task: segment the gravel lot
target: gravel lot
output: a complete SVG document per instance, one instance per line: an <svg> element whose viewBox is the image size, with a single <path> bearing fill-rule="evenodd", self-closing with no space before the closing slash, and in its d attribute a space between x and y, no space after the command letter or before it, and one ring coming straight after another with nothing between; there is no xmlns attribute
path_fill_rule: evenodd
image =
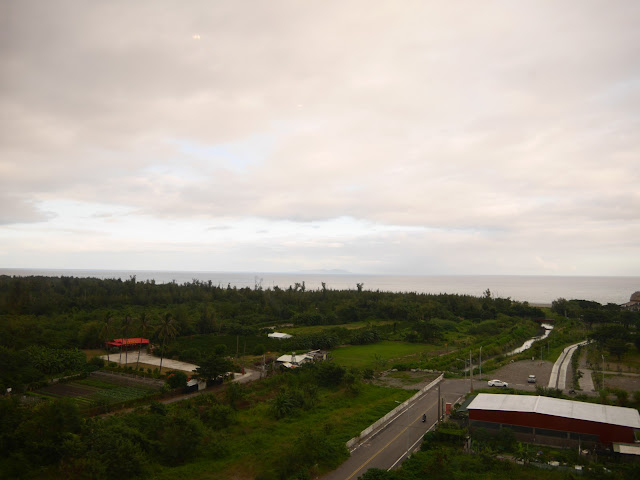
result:
<svg viewBox="0 0 640 480"><path fill-rule="evenodd" d="M523 390L535 390L536 384L529 384L527 381L529 375L537 375L537 384L547 387L553 365L552 362L536 360L525 360L523 361L515 362L488 373L483 373L482 377L474 377L474 388L481 388L487 387L486 381L493 379L499 379L507 382L512 387ZM375 380L375 383L380 385L408 389L419 389L425 386L439 375L423 372L385 372L385 374Z"/></svg>
<svg viewBox="0 0 640 480"><path fill-rule="evenodd" d="M516 362L510 363L496 370L492 371L487 374L483 373L481 378L487 381L493 379L499 379L507 382L510 387L527 390L535 390L535 384L529 384L527 381L529 375L536 375L537 379L537 384L545 387L548 385L553 365L553 363L548 361L533 360L523 360Z"/></svg>
<svg viewBox="0 0 640 480"><path fill-rule="evenodd" d="M623 375L605 373L605 384L607 387L621 389L626 391L631 394L636 391L640 391L640 376L632 375ZM601 372L594 372L595 375L601 375Z"/></svg>

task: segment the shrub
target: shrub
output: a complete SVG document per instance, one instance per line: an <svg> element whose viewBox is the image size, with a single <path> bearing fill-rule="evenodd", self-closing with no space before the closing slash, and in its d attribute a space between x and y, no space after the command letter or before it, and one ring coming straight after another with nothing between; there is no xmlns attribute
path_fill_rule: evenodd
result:
<svg viewBox="0 0 640 480"><path fill-rule="evenodd" d="M170 371L167 376L167 382L172 389L183 387L186 385L187 380L187 376L184 372L178 371Z"/></svg>
<svg viewBox="0 0 640 480"><path fill-rule="evenodd" d="M97 356L92 358L88 361L88 364L95 366L99 368L103 368L105 366L106 362L105 360Z"/></svg>
<svg viewBox="0 0 640 480"><path fill-rule="evenodd" d="M157 401L155 401L150 404L150 411L153 413L165 416L167 413L167 409L166 405Z"/></svg>

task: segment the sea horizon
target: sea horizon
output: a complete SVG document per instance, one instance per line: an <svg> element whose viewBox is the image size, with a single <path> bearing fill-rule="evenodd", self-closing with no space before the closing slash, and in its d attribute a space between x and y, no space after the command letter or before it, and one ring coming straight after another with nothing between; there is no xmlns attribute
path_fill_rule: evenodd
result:
<svg viewBox="0 0 640 480"><path fill-rule="evenodd" d="M314 270L283 272L250 272L149 270L139 269L66 269L44 268L0 268L0 275L24 277L35 276L94 278L128 280L133 277L142 282L169 283L174 282L180 284L194 281L209 282L217 286L243 288L277 288L286 289L303 281L307 290L321 289L323 282L329 290L356 290L361 283L363 290L397 292L409 292L433 294L455 294L481 296L488 288L494 297L505 298L533 304L549 305L558 298L588 300L604 304L610 303L621 304L628 301L632 293L640 290L640 276L578 276L556 275L495 275L489 274L477 275L455 274L426 275L378 274L355 273L342 270Z"/></svg>

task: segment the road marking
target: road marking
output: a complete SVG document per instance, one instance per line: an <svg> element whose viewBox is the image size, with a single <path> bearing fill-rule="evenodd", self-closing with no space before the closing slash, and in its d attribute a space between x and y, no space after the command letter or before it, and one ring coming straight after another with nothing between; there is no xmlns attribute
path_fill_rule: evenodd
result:
<svg viewBox="0 0 640 480"><path fill-rule="evenodd" d="M386 471L389 471L393 469L407 453L408 452L413 450L418 443L419 442L423 440L423 436L421 436L414 443L404 454L397 459L395 463ZM428 432L432 430L438 422L437 420L427 431Z"/></svg>
<svg viewBox="0 0 640 480"><path fill-rule="evenodd" d="M358 468L344 480L350 480L353 476L364 468L368 464L378 455L384 450L400 436L410 428L418 419L416 419L402 430L391 440L383 447ZM437 400L426 409L429 410L438 404ZM401 460L407 452L405 451L400 457ZM406 412L412 406L410 406L404 411ZM394 467L397 462L397 460L394 464Z"/></svg>

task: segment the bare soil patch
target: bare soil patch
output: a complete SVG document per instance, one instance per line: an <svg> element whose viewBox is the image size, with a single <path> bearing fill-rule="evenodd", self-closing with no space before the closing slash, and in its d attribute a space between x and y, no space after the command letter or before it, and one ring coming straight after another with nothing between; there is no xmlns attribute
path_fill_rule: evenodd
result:
<svg viewBox="0 0 640 480"><path fill-rule="evenodd" d="M437 373L419 371L398 371L394 372L390 371L386 371L372 381L372 383L376 385L394 388L400 388L410 390L418 390L423 388L436 379L440 375Z"/></svg>
<svg viewBox="0 0 640 480"><path fill-rule="evenodd" d="M54 384L40 389L40 392L44 393L48 395L68 397L80 397L92 395L96 390L88 387L82 387L77 385L63 384Z"/></svg>
<svg viewBox="0 0 640 480"><path fill-rule="evenodd" d="M621 374L619 375L611 375L605 373L605 387L620 389L626 391L631 394L636 391L640 391L640 376L635 376ZM601 373L595 373L599 375Z"/></svg>
<svg viewBox="0 0 640 480"><path fill-rule="evenodd" d="M91 377L99 379L106 382L124 386L138 385L143 386L162 387L164 380L143 377L130 374L99 371L91 372Z"/></svg>

